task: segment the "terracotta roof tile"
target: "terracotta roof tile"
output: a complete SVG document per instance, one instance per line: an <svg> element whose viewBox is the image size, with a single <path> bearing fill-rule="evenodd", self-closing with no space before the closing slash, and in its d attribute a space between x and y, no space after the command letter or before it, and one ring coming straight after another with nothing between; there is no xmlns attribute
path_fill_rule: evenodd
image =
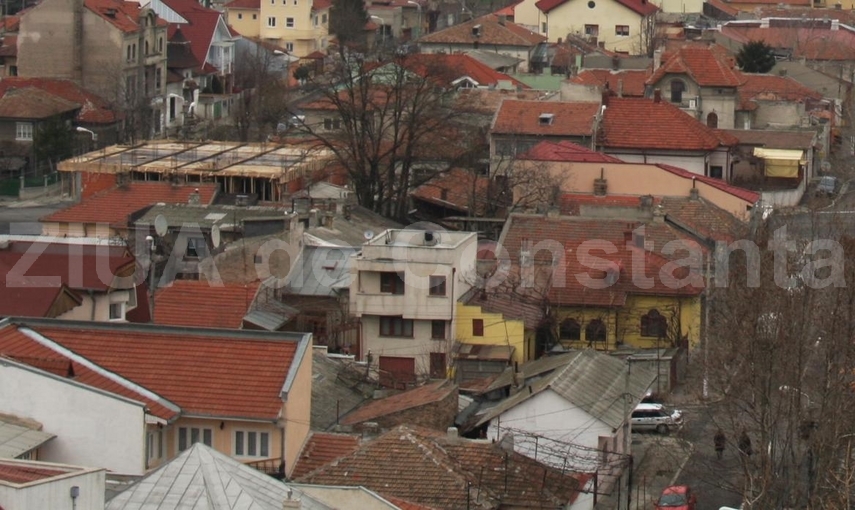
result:
<svg viewBox="0 0 855 510"><path fill-rule="evenodd" d="M702 198L692 199L688 197L664 197L661 201L662 209L667 219L678 223L691 229L695 233L713 240L730 243L739 239L744 239L748 234L747 224L739 220L729 213Z"/></svg>
<svg viewBox="0 0 855 510"><path fill-rule="evenodd" d="M841 26L836 30L831 30L831 21L811 20L804 22L797 20L770 20L770 27L762 28L759 21L755 23L728 23L720 27L720 34L733 41L744 44L753 41L762 41L779 51L788 51L793 59L824 60L834 61L847 60L855 60L855 30ZM768 3L777 4L775 0Z"/></svg>
<svg viewBox="0 0 855 510"><path fill-rule="evenodd" d="M33 87L22 88L9 90L0 97L0 118L13 119L46 119L80 109L82 106Z"/></svg>
<svg viewBox="0 0 855 510"><path fill-rule="evenodd" d="M492 134L503 134L557 136L591 136L593 128L593 120L600 108L600 103L585 102L529 101L505 100L501 104L492 128ZM552 114L551 122L542 122L540 117L544 114Z"/></svg>
<svg viewBox="0 0 855 510"><path fill-rule="evenodd" d="M90 197L77 204L51 214L41 219L42 222L79 223L93 224L100 223L121 227L127 225L128 217L134 212L156 203L178 204L187 203L191 194L198 188L201 196L200 200L201 204L211 204L218 188L217 184L173 185L167 182L132 182L126 185L119 186Z"/></svg>
<svg viewBox="0 0 855 510"><path fill-rule="evenodd" d="M332 0L313 0L312 9L315 11L319 11L323 10L328 9L332 6Z"/></svg>
<svg viewBox="0 0 855 510"><path fill-rule="evenodd" d="M140 4L134 1L116 0L84 0L84 5L91 11L97 14L104 20L123 32L128 33L137 32L140 28L140 12L142 8ZM158 26L166 26L166 21L157 17L157 22Z"/></svg>
<svg viewBox="0 0 855 510"><path fill-rule="evenodd" d="M260 9L260 0L233 0L225 4L225 9Z"/></svg>
<svg viewBox="0 0 855 510"><path fill-rule="evenodd" d="M648 16L655 13L660 9L654 4L646 0L617 0L617 2L638 14L642 16ZM570 0L540 0L534 5L540 10L545 13L548 13Z"/></svg>
<svg viewBox="0 0 855 510"><path fill-rule="evenodd" d="M594 151L569 141L561 141L557 142L547 141L542 141L530 150L519 156L519 159L542 161L585 162L622 163L620 159L609 155Z"/></svg>
<svg viewBox="0 0 855 510"><path fill-rule="evenodd" d="M490 14L429 34L419 39L419 43L434 44L465 44L470 45L477 41L483 46L494 45L532 47L548 39L544 36L533 32L511 22L500 23L499 17L495 14ZM481 25L479 37L475 37L472 30L475 25Z"/></svg>
<svg viewBox="0 0 855 510"><path fill-rule="evenodd" d="M475 215L485 210L488 197L488 187L491 180L482 176L477 176L474 172L461 169L453 169L420 186L410 194L413 198L426 201L445 207L455 209L464 213L468 213L470 206L470 198L474 198Z"/></svg>
<svg viewBox="0 0 855 510"><path fill-rule="evenodd" d="M645 84L651 72L647 70L630 70L614 71L607 69L591 69L589 70L584 70L567 81L574 84L603 87L607 85L608 89L616 93L620 90L624 97L644 97L645 93Z"/></svg>
<svg viewBox="0 0 855 510"><path fill-rule="evenodd" d="M297 352L297 342L279 339L237 337L225 331L122 324L96 325L85 323L63 323L55 325L47 322L8 326L0 331L0 353L12 356L38 350L41 356L55 357L59 354L38 344L16 330L26 327L102 367L172 402L181 408L182 414L223 417L236 417L269 420L277 419L282 409L281 391ZM127 396L129 390L92 372L93 376L79 375L75 366L76 379L80 382ZM7 340L11 335L17 341ZM139 401L140 395L131 396ZM165 414L162 407L159 416Z"/></svg>
<svg viewBox="0 0 855 510"><path fill-rule="evenodd" d="M170 41L179 26L184 37L190 42L191 51L198 62L202 64L206 63L209 49L213 40L216 29L222 16L221 12L202 6L197 0L162 0L164 4L182 16L188 23L177 24L171 23L168 29L167 36Z"/></svg>
<svg viewBox="0 0 855 510"><path fill-rule="evenodd" d="M759 201L761 197L759 193L729 184L719 179L695 174L684 169L670 165L662 164L655 165L664 170L687 179L695 179L706 184L726 192L744 200L749 203L754 204Z"/></svg>
<svg viewBox="0 0 855 510"><path fill-rule="evenodd" d="M39 89L45 92L82 106L77 118L78 122L98 124L109 124L119 121L119 114L111 108L106 100L69 80L41 78L6 77L0 83L0 96L4 96L11 91L18 89L31 88Z"/></svg>
<svg viewBox="0 0 855 510"><path fill-rule="evenodd" d="M302 478L316 470L332 462L337 459L351 454L358 448L361 436L352 434L343 434L320 432L312 432L301 452L291 476L295 479Z"/></svg>
<svg viewBox="0 0 855 510"><path fill-rule="evenodd" d="M0 480L14 484L24 484L57 476L68 474L68 470L52 469L45 467L22 465L16 465L0 462Z"/></svg>
<svg viewBox="0 0 855 510"><path fill-rule="evenodd" d="M647 79L647 84L655 84L668 74L686 74L702 87L736 87L744 81L739 72L734 69L735 63L732 57L726 55L721 47L701 47L693 45L680 48L666 59L658 69Z"/></svg>
<svg viewBox="0 0 855 510"><path fill-rule="evenodd" d="M754 145L762 147L778 149L808 149L815 145L816 139L816 131L787 131L765 130L726 130L729 134L739 139L740 145Z"/></svg>
<svg viewBox="0 0 855 510"><path fill-rule="evenodd" d="M452 438L414 426L400 426L361 446L353 453L318 470L302 480L310 483L337 485L360 485L376 492L440 510L458 510L466 507L470 488L476 490L482 510L516 507L556 508L571 504L579 494L577 490L587 482L587 476L562 472L517 453L508 451L491 442Z"/></svg>
<svg viewBox="0 0 855 510"><path fill-rule="evenodd" d="M802 85L790 77L774 75L740 73L745 81L737 89L741 110L752 110L756 108L756 101L773 101L804 102L808 100L821 100L823 95Z"/></svg>
<svg viewBox="0 0 855 510"><path fill-rule="evenodd" d="M243 318L246 314L258 289L259 281L248 285L226 284L218 287L204 280L175 280L167 287L158 288L155 297L155 323L164 325L234 329L240 329L243 323Z"/></svg>
<svg viewBox="0 0 855 510"><path fill-rule="evenodd" d="M680 150L713 150L719 147L736 145L737 140L728 134L712 129L679 108L665 101L656 102L654 99L610 97L603 118L598 143L607 148L626 148ZM637 129L641 125L649 127L646 129Z"/></svg>
<svg viewBox="0 0 855 510"><path fill-rule="evenodd" d="M726 1L722 0L705 0L711 6L730 16L736 17L739 12L739 10L729 5Z"/></svg>
<svg viewBox="0 0 855 510"><path fill-rule="evenodd" d="M411 55L400 62L404 67L425 77L432 77L443 82L443 85L450 85L457 80L464 77L468 77L476 81L478 86L486 87L495 86L502 82L509 82L513 87L530 88L525 84L506 74L495 70L467 54L424 54Z"/></svg>
<svg viewBox="0 0 855 510"><path fill-rule="evenodd" d="M414 503L397 497L384 495L383 497L393 504L397 506L401 510L436 510L434 507L430 507L425 505Z"/></svg>
<svg viewBox="0 0 855 510"><path fill-rule="evenodd" d="M851 9L822 8L804 7L800 7L792 5L786 5L785 8L780 8L780 3L773 6L763 6L755 7L753 10L757 18L787 18L827 20L837 20L850 26L855 26L855 10Z"/></svg>
<svg viewBox="0 0 855 510"><path fill-rule="evenodd" d="M355 425L394 413L440 401L456 390L456 386L444 380L432 383L385 398L369 402L346 415L340 422L344 425Z"/></svg>

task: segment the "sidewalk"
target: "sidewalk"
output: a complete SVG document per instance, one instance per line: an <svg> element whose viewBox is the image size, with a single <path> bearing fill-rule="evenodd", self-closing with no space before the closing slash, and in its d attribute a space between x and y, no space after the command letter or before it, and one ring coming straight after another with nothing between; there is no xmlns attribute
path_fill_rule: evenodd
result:
<svg viewBox="0 0 855 510"><path fill-rule="evenodd" d="M16 197L8 197L0 196L0 208L20 208L39 207L55 205L72 201L69 197L61 196L45 196L28 200L21 200Z"/></svg>
<svg viewBox="0 0 855 510"><path fill-rule="evenodd" d="M655 436L649 438L645 437L637 444L633 440L633 454L636 460L631 487L632 495L630 510L651 509L654 503L664 488L674 484L691 456L693 449L692 444L677 437L669 436ZM639 457L636 452L640 453L644 453Z"/></svg>

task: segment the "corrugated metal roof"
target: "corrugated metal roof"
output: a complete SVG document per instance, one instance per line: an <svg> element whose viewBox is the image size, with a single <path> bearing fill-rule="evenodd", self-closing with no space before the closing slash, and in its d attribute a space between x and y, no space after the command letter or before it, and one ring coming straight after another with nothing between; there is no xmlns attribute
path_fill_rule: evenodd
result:
<svg viewBox="0 0 855 510"><path fill-rule="evenodd" d="M295 309L293 315L285 316L258 310L254 310L244 316L243 321L262 328L269 331L276 331L290 320L294 316L299 312Z"/></svg>
<svg viewBox="0 0 855 510"><path fill-rule="evenodd" d="M357 251L355 248L345 247L318 247L305 245L301 253L299 265L295 264L295 269L290 272L286 285L287 290L291 294L306 296L335 296L335 289L349 288L351 280L351 255Z"/></svg>
<svg viewBox="0 0 855 510"><path fill-rule="evenodd" d="M39 447L56 436L52 434L0 419L0 458L14 459Z"/></svg>

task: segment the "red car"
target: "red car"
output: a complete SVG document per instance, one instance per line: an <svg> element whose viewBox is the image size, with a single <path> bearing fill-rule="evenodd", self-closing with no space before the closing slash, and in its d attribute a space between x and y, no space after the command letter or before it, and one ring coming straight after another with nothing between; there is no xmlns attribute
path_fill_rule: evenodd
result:
<svg viewBox="0 0 855 510"><path fill-rule="evenodd" d="M691 491L690 487L684 485L682 486L673 486L665 488L655 505L656 510L695 510L696 502L696 495Z"/></svg>

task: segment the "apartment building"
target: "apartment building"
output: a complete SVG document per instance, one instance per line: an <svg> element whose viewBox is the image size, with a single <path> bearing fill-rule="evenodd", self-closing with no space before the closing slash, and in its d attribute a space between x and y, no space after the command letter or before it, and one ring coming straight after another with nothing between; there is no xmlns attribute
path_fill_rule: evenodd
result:
<svg viewBox="0 0 855 510"><path fill-rule="evenodd" d="M264 40L276 44L295 56L304 57L316 51L327 49L329 38L329 15L332 2L327 0L234 0L225 6L227 23L245 37Z"/></svg>

